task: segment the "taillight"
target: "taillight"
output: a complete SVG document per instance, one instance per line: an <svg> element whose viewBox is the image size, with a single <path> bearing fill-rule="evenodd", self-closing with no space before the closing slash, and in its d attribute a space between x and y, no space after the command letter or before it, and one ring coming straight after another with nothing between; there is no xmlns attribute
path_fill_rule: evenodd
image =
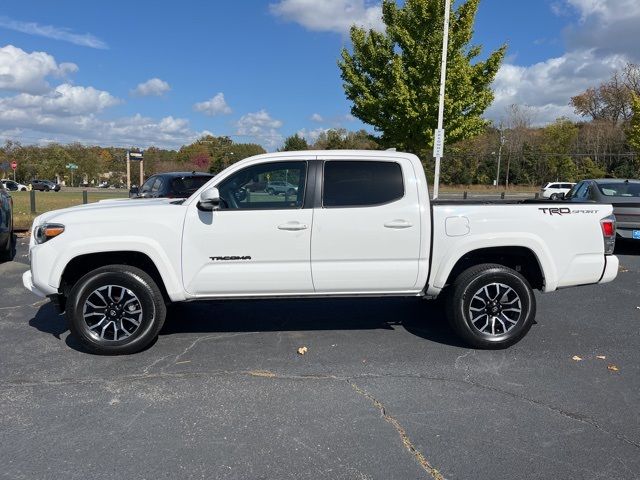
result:
<svg viewBox="0 0 640 480"><path fill-rule="evenodd" d="M613 254L615 248L616 228L616 220L614 214L606 217L601 220L601 227L603 236L604 244L605 254Z"/></svg>

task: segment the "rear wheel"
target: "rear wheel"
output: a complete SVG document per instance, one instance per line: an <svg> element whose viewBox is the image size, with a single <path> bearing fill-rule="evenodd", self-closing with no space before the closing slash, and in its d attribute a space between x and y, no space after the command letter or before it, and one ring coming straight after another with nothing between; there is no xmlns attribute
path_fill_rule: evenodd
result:
<svg viewBox="0 0 640 480"><path fill-rule="evenodd" d="M453 328L469 345L479 348L495 349L508 347L518 342L530 329L535 319L536 303L534 294L526 279L515 270L496 264L482 264L467 269L456 279L449 294L447 312Z"/></svg>
<svg viewBox="0 0 640 480"><path fill-rule="evenodd" d="M67 302L66 315L70 330L86 349L94 353L103 354L128 354L138 352L150 344L157 336L165 320L166 308L162 294L153 279L145 272L134 267L121 265L111 265L94 270L80 279L72 289Z"/></svg>
<svg viewBox="0 0 640 480"><path fill-rule="evenodd" d="M50 187L46 186L45 188L44 186L44 191L47 192L49 192L50 191Z"/></svg>
<svg viewBox="0 0 640 480"><path fill-rule="evenodd" d="M555 201L559 200L559 195L555 193L554 193L550 195L550 200Z"/></svg>
<svg viewBox="0 0 640 480"><path fill-rule="evenodd" d="M268 188L265 190L267 194L272 195L274 195L274 189L272 188Z"/></svg>

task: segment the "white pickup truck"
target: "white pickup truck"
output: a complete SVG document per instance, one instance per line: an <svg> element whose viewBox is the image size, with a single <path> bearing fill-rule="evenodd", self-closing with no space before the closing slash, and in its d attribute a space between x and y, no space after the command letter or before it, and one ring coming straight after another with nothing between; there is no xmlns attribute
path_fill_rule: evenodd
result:
<svg viewBox="0 0 640 480"><path fill-rule="evenodd" d="M532 289L551 292L559 288L609 282L618 274L618 258L614 256L615 224L611 205L554 203L547 201L494 202L430 201L423 167L415 155L390 151L311 151L265 154L240 161L211 179L188 199L130 199L95 203L49 212L34 220L30 248L31 269L22 276L25 287L40 296L47 296L66 313L71 331L91 352L116 354L140 351L156 337L164 322L168 303L199 300L268 297L369 296L415 296L431 298L447 292L447 313L454 328L468 344L481 348L504 348L522 339L534 321L536 300ZM285 182L295 186L281 193L266 189L272 182Z"/></svg>

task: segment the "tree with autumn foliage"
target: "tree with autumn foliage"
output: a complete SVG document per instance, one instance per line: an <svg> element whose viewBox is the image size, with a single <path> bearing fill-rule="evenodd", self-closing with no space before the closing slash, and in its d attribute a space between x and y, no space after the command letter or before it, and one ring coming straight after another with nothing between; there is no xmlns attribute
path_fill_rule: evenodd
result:
<svg viewBox="0 0 640 480"><path fill-rule="evenodd" d="M350 33L354 51L343 50L339 64L347 98L353 102L351 113L381 133L381 142L388 147L393 147L429 157L437 121L445 0L407 0L401 7L391 0L384 0L382 6L385 33L353 26ZM483 60L479 60L481 45L471 45L474 22L480 0L465 0L451 11L448 53L447 78L445 93L445 115L446 143L450 144L482 133L488 124L482 115L494 98L491 86L506 52L506 45L491 53Z"/></svg>

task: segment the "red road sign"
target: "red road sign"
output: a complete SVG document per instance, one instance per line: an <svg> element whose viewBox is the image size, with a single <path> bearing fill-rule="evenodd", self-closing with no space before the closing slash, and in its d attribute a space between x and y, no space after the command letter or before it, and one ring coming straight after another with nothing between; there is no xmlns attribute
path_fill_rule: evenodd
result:
<svg viewBox="0 0 640 480"><path fill-rule="evenodd" d="M17 168L17 163L16 161L12 161L11 164L11 168L14 170L18 169Z"/></svg>

